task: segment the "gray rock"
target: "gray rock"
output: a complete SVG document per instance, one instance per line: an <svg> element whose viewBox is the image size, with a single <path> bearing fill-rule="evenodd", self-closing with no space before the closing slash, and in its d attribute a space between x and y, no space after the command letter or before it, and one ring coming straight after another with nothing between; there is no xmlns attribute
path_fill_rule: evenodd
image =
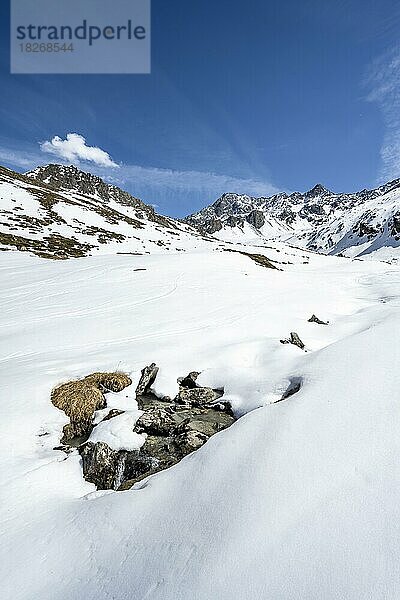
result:
<svg viewBox="0 0 400 600"><path fill-rule="evenodd" d="M239 226L243 226L244 222L243 218L236 216L232 215L228 217L225 222L228 226L233 227Z"/></svg>
<svg viewBox="0 0 400 600"><path fill-rule="evenodd" d="M179 404L196 407L203 407L217 400L220 395L215 391L210 388L206 387L196 387L194 388L181 388L175 400Z"/></svg>
<svg viewBox="0 0 400 600"><path fill-rule="evenodd" d="M174 409L170 406L162 407L154 406L145 411L136 423L135 430L139 433L146 433L150 435L167 436L172 433L177 424L176 420L174 417Z"/></svg>
<svg viewBox="0 0 400 600"><path fill-rule="evenodd" d="M190 388L198 387L197 386L196 381L200 373L195 371L191 372L187 375L188 376L182 378L178 378L178 382L181 387Z"/></svg>
<svg viewBox="0 0 400 600"><path fill-rule="evenodd" d="M86 480L96 485L97 489L116 489L122 483L125 469L126 458L127 454L133 455L125 451L116 451L112 449L104 442L86 442L79 450L82 458L83 474Z"/></svg>
<svg viewBox="0 0 400 600"><path fill-rule="evenodd" d="M208 440L209 436L197 430L193 429L189 429L181 434L175 439L175 443L177 446L179 451L183 456L192 452L196 450L202 446Z"/></svg>
<svg viewBox="0 0 400 600"><path fill-rule="evenodd" d="M156 378L159 369L153 362L150 366L146 366L141 372L141 377L137 386L136 391L136 395L139 396L145 394L149 389L154 382Z"/></svg>
<svg viewBox="0 0 400 600"><path fill-rule="evenodd" d="M279 341L283 344L291 344L296 346L303 350L305 347L305 345L302 341L299 336L296 332L291 332L290 334L290 338L281 340Z"/></svg>
<svg viewBox="0 0 400 600"><path fill-rule="evenodd" d="M206 234L212 234L222 229L222 224L220 220L215 218L209 221L206 226L203 227L202 232Z"/></svg>
<svg viewBox="0 0 400 600"><path fill-rule="evenodd" d="M297 346L301 349L305 349L305 345L302 341L299 336L296 332L291 332L290 335L290 340L292 344Z"/></svg>
<svg viewBox="0 0 400 600"><path fill-rule="evenodd" d="M265 217L264 212L255 209L250 212L246 217L247 222L254 226L256 229L260 229L265 223Z"/></svg>
<svg viewBox="0 0 400 600"><path fill-rule="evenodd" d="M308 319L308 322L314 322L318 324L325 325L329 324L328 323L321 320L314 314Z"/></svg>

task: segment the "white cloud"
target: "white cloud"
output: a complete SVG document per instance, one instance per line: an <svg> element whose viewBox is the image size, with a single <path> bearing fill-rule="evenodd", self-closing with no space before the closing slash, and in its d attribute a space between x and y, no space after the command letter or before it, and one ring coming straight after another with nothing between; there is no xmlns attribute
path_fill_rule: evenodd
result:
<svg viewBox="0 0 400 600"><path fill-rule="evenodd" d="M197 210L214 201L225 192L234 192L258 196L269 196L283 190L276 187L268 181L255 178L243 178L203 171L188 170L186 171L128 164L122 164L111 172L108 166L89 162L81 166L83 170L89 171L101 177L106 181L125 189L148 204L155 205L160 212L174 216L184 216ZM17 149L1 145L0 139L0 163L13 168L27 170L47 163L46 156L38 151L30 147ZM63 160L69 159L62 156Z"/></svg>
<svg viewBox="0 0 400 600"><path fill-rule="evenodd" d="M76 133L68 133L63 141L59 136L54 136L50 141L46 141L40 144L40 149L44 152L52 154L64 160L74 163L78 163L82 161L89 162L101 167L119 167L111 158L109 154L100 148L93 146L88 146L84 137Z"/></svg>
<svg viewBox="0 0 400 600"><path fill-rule="evenodd" d="M367 79L367 84L370 90L368 97L369 101L374 102L378 105L382 113L385 129L384 137L380 153L382 162L381 169L379 175L379 182L383 182L400 177L400 47L396 47L389 52L378 58L370 67Z"/></svg>

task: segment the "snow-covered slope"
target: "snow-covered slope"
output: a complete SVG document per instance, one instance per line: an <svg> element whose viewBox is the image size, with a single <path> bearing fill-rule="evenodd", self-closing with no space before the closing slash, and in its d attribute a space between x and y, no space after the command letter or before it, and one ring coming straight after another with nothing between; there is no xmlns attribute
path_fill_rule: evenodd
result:
<svg viewBox="0 0 400 600"><path fill-rule="evenodd" d="M121 255L89 256L76 261L46 261L20 253L0 253L0 375L1 379L0 454L0 571L2 596L8 600L133 600L232 600L274 599L291 600L397 600L400 595L400 508L399 317L400 277L395 265L322 256L272 243L267 256L282 270L265 268L238 252L194 251L137 256ZM83 480L78 451L65 455L57 447L66 417L49 402L53 385L95 371L121 369L131 374L135 386L142 368L153 360L161 367L156 384L158 394L174 394L178 377L192 370L201 370L201 384L222 387L240 419L169 470L156 474L127 492L98 492ZM136 409L132 392L128 390L112 396L109 406ZM305 342L307 352L278 340L296 330ZM294 379L301 384L298 393L274 405ZM329 322L327 326L307 322L312 313Z"/></svg>
<svg viewBox="0 0 400 600"><path fill-rule="evenodd" d="M400 278L397 264L321 255L314 251L389 258L399 244L399 181L370 192L337 196L319 186L307 193L261 199L228 195L184 224L162 216L125 192L75 168L50 165L22 175L0 168L0 240L4 248L24 251L0 252L0 483L0 576L2 596L11 600L233 600L361 600L397 600L400 596L400 484L399 335ZM58 384L96 372L122 371L131 377L133 385L106 395L107 407L97 411L90 442L106 442L114 450L140 448L146 435L132 430L141 412L134 393L142 368L153 362L160 368L152 388L156 399L177 396L178 378L199 371L198 385L220 390L218 401L230 404L236 421L172 467L136 483L130 491L100 491L83 479L79 449L59 445L67 416L50 402L51 391ZM305 349L286 342L293 331L302 338ZM108 421L100 421L111 408L119 413ZM79 257L75 260L54 261L41 259ZM312 314L329 324L318 324Z"/></svg>
<svg viewBox="0 0 400 600"><path fill-rule="evenodd" d="M46 258L68 258L100 253L132 252L143 253L150 252L177 251L204 244L201 236L189 226L158 214L149 206L118 188L108 184L92 174L85 173L73 166L48 165L22 175L0 166L0 242L2 249L16 249L30 252Z"/></svg>
<svg viewBox="0 0 400 600"><path fill-rule="evenodd" d="M297 192L290 194L283 193L269 197L256 198L244 195L225 194L213 204L184 220L205 233L212 234L219 239L251 241L262 238L284 240L307 249L328 254L343 254L347 256L373 256L385 259L399 256L400 236L400 180L396 180L373 190L365 190L352 194L339 194L331 192L319 184L303 195Z"/></svg>

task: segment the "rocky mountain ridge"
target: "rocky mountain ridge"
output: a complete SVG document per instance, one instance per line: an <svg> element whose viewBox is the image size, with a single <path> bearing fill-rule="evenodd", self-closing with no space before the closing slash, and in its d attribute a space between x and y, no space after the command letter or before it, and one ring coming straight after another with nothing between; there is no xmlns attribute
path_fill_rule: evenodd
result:
<svg viewBox="0 0 400 600"><path fill-rule="evenodd" d="M253 240L257 237L285 241L303 248L327 254L342 254L350 256L363 256L384 249L400 247L400 178L372 190L364 190L354 193L335 193L318 184L305 193L295 192L289 194L284 192L268 197L255 197L231 193L224 194L211 205L186 218L185 222L195 227L201 232L222 239L234 239Z"/></svg>
<svg viewBox="0 0 400 600"><path fill-rule="evenodd" d="M0 166L0 243L3 250L12 249L31 252L45 258L61 258L79 257L99 252L115 253L120 252L146 253L164 250L182 250L198 241L202 236L189 226L173 219L157 214L153 208L128 193L92 174L84 172L74 166L51 164L22 174Z"/></svg>
<svg viewBox="0 0 400 600"><path fill-rule="evenodd" d="M212 204L180 221L158 214L153 208L127 192L93 174L84 172L72 165L49 164L21 174L0 166L0 248L27 251L46 258L67 258L99 253L133 253L138 254L170 251L181 251L230 243L255 246L268 244L271 240L282 242L318 253L395 260L400 246L400 178L375 189L346 194L332 192L319 183L307 192L280 193L269 197L255 197L227 192Z"/></svg>

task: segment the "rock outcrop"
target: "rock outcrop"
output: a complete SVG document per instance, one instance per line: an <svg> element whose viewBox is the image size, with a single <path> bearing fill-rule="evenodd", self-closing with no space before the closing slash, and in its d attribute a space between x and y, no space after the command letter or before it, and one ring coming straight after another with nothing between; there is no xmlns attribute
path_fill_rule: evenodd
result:
<svg viewBox="0 0 400 600"><path fill-rule="evenodd" d="M246 217L246 220L257 229L261 229L265 223L265 213L260 210L253 209Z"/></svg>
<svg viewBox="0 0 400 600"><path fill-rule="evenodd" d="M320 319L314 314L308 319L308 322L311 322L323 325L327 325L329 323L324 321L323 321Z"/></svg>
<svg viewBox="0 0 400 600"><path fill-rule="evenodd" d="M290 334L290 338L286 338L279 341L283 344L290 344L294 345L298 347L302 350L305 349L305 345L296 332L291 332Z"/></svg>
<svg viewBox="0 0 400 600"><path fill-rule="evenodd" d="M201 447L212 435L230 426L235 421L230 405L222 400L223 391L196 385L198 373L194 372L178 380L179 392L173 400L167 398L159 399L149 390L159 370L153 363L144 369L136 391L138 405L144 411L136 422L134 431L139 434L146 434L146 441L140 449L131 451L111 449L105 442L86 442L78 449L82 457L84 478L95 484L98 489L128 489L143 478L174 465L185 456ZM110 414L105 418L114 418Z"/></svg>

